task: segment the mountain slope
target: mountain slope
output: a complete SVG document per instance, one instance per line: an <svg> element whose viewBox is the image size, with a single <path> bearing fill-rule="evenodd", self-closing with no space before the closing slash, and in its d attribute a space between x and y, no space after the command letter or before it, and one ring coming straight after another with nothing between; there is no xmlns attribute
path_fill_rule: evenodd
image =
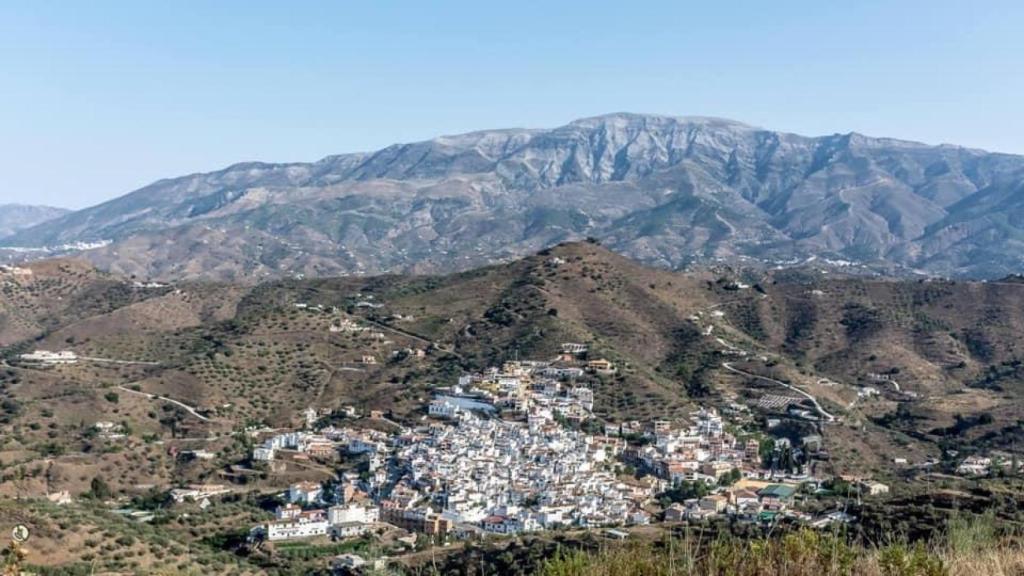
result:
<svg viewBox="0 0 1024 576"><path fill-rule="evenodd" d="M17 231L28 228L69 213L69 210L45 206L37 206L17 204L2 204L0 208L0 238L4 238Z"/></svg>
<svg viewBox="0 0 1024 576"><path fill-rule="evenodd" d="M167 278L255 278L300 273L308 275L363 274L396 271L432 272L464 269L533 252L563 240L593 236L620 253L653 265L676 268L697 262L751 259L767 264L790 263L817 256L889 271L915 269L952 276L999 276L1021 270L1024 157L847 134L812 138L760 129L727 120L616 114L580 120L552 130L494 130L388 147L377 152L334 156L312 163L281 164L243 163L217 172L164 180L112 201L20 232L3 242L10 246L37 247L112 240L112 244L86 253L90 260L108 270Z"/></svg>
<svg viewBox="0 0 1024 576"><path fill-rule="evenodd" d="M882 469L895 457L936 455L940 446L964 450L1021 448L1017 423L1024 411L1023 367L1024 283L1016 278L998 282L902 281L848 277L802 269L741 278L725 267L688 274L648 268L591 243L568 243L517 261L444 276L391 276L275 280L255 286L184 282L169 286L142 286L66 261L33 264L33 275L10 276L0 312L0 354L17 367L16 354L27 349L69 350L96 360L53 370L5 367L0 373L0 397L9 396L25 408L15 415L26 423L46 412L79 420L84 406L95 419L127 418L102 400L109 387L120 383L195 406L222 425L261 421L274 426L294 423L307 407L391 411L393 419L417 420L433 387L455 383L459 375L516 359L550 359L565 341L588 343L591 358L608 358L618 366L617 374L582 379L595 393L595 416L607 422L681 417L701 403L729 410L745 405L758 417L783 418L788 424L775 433L800 434L823 425L836 465L849 469L869 465ZM789 383L814 397L837 420L824 424L786 411L785 405L809 406L779 382ZM158 432L165 423L146 416L144 399L135 398L140 419L131 424ZM214 424L187 417L173 426L201 427ZM46 442L44 429L24 441Z"/></svg>

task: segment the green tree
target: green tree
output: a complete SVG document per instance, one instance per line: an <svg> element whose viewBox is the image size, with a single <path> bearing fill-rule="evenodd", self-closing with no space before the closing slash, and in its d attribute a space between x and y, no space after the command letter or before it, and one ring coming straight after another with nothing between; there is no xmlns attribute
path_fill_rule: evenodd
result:
<svg viewBox="0 0 1024 576"><path fill-rule="evenodd" d="M106 481L99 477L94 477L90 484L90 491L88 495L93 498L99 500L108 500L112 498L114 494L112 490L106 482Z"/></svg>
<svg viewBox="0 0 1024 576"><path fill-rule="evenodd" d="M737 482L742 478L742 473L738 468L734 468L719 479L719 486L731 486Z"/></svg>

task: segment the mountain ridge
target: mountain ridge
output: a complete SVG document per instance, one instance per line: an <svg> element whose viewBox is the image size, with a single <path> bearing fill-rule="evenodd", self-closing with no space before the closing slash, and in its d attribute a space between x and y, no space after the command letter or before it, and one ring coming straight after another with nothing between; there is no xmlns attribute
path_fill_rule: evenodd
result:
<svg viewBox="0 0 1024 576"><path fill-rule="evenodd" d="M0 204L0 238L14 233L18 231L72 212L70 210L50 206L10 203L8 204Z"/></svg>
<svg viewBox="0 0 1024 576"><path fill-rule="evenodd" d="M436 272L464 269L525 254L562 241L593 236L619 252L649 264L676 269L695 264L726 261L771 267L816 256L881 272L923 272L930 275L998 277L1024 269L1024 200L1018 192L1024 181L1024 157L850 133L811 137L763 129L726 119L617 113L576 120L558 128L485 130L390 146L373 152L333 155L308 163L242 162L217 171L161 180L109 202L12 234L0 245L34 247L106 241L112 244L84 253L91 262L112 271L164 278L259 278L268 276Z"/></svg>

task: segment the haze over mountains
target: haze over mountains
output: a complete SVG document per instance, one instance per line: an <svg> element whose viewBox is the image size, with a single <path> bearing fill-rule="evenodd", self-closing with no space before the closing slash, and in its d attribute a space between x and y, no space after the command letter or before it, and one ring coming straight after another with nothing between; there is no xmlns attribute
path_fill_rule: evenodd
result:
<svg viewBox="0 0 1024 576"><path fill-rule="evenodd" d="M23 229L39 224L70 212L65 209L46 206L37 206L17 204L0 204L0 237L6 236Z"/></svg>
<svg viewBox="0 0 1024 576"><path fill-rule="evenodd" d="M107 241L111 244L83 253L91 262L111 271L161 278L255 278L290 274L325 275L459 270L532 252L561 241L592 236L613 250L648 264L671 268L718 261L779 265L815 258L889 272L915 272L949 276L996 277L1024 270L1024 157L850 134L810 137L766 130L723 119L614 114L580 120L551 130L492 130L392 146L376 152L331 156L316 162L287 164L243 163L216 172L163 180L109 202L18 231L0 241L0 246L37 247Z"/></svg>

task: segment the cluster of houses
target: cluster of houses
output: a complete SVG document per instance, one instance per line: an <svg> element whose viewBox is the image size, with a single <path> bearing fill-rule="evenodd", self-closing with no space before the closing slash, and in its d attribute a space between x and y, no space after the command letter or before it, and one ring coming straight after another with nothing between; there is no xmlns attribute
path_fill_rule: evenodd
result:
<svg viewBox="0 0 1024 576"><path fill-rule="evenodd" d="M796 488L761 468L757 442L735 440L726 430L721 416L711 409L693 413L692 425L677 427L665 421L645 426L630 422L607 428L608 435L591 435L564 426L549 407L534 404L523 421L505 420L467 409L386 438L361 436L368 433L332 428L318 434L292 433L281 444L300 449L304 442L333 442L352 453L370 454L368 473L356 477L345 473L335 494L326 494L319 483L297 483L288 490L288 504L279 509L275 520L256 529L270 541L328 535L341 538L361 535L378 522L429 535L480 536L489 534L506 535L563 527L589 527L649 524L655 497L680 482L703 482L712 491L727 473L737 476L738 485L672 505L665 512L665 521L699 520L726 513L742 520L763 521L781 513L788 514ZM628 447L624 435L647 436L647 445ZM627 463L648 474L638 480L622 473ZM325 510L324 502L341 502Z"/></svg>
<svg viewBox="0 0 1024 576"><path fill-rule="evenodd" d="M319 482L301 482L291 485L286 494L287 502L276 509L275 519L252 529L253 537L262 537L269 541L275 541L322 536L329 536L343 539L361 535L370 529L380 519L380 508L369 499L365 493L355 489L351 478L346 477L343 485L334 494L327 494ZM336 505L325 507L327 501L334 501Z"/></svg>
<svg viewBox="0 0 1024 576"><path fill-rule="evenodd" d="M382 508L425 516L435 510L453 528L508 534L567 525L590 526L647 522L649 518L640 506L654 496L652 488L624 483L616 474L617 458L626 444L622 439L592 436L565 428L555 420L553 411L545 406L530 409L525 423L478 416L470 411L459 412L452 426L434 424L398 437L391 457L388 481L382 492Z"/></svg>
<svg viewBox="0 0 1024 576"><path fill-rule="evenodd" d="M987 455L971 455L964 458L956 468L956 473L965 476L985 476L1005 471L1019 471L1020 465L1016 458L1009 454L1002 452L994 452Z"/></svg>
<svg viewBox="0 0 1024 576"><path fill-rule="evenodd" d="M516 361L460 378L458 385L440 391L426 409L430 419L394 434L334 427L313 432L290 432L270 437L252 451L254 460L272 460L284 453L314 455L337 454L362 455L367 466L361 474L345 473L329 495L318 483L293 484L275 520L255 529L270 541L326 535L349 537L364 533L376 523L385 523L411 532L465 538L490 534L508 535L564 527L611 527L647 524L660 509L655 499L686 483L703 486L700 497L675 502L664 511L665 521L699 520L723 514L744 521L770 521L779 515L824 523L844 519L805 517L792 507L798 484L812 479L798 469L779 472L762 468L762 445L755 437L735 435L717 411L707 408L693 412L685 422L660 421L607 424L601 434L574 424L592 419L593 391L577 382L588 372L600 374L615 370L610 363L579 360L588 351L584 345L565 344L558 359L552 362Z"/></svg>
<svg viewBox="0 0 1024 576"><path fill-rule="evenodd" d="M328 427L316 433L301 431L294 431L277 434L268 438L252 449L252 460L268 462L286 455L291 459L316 458L332 458L343 452L354 455L383 452L390 438L387 434L372 430Z"/></svg>
<svg viewBox="0 0 1024 576"><path fill-rule="evenodd" d="M666 509L664 516L665 522L681 522L687 520L703 520L722 515L727 515L740 521L757 522L771 521L777 515L789 512L796 490L793 485L744 482L742 486L733 487L704 497L688 499L680 503L674 503Z"/></svg>
<svg viewBox="0 0 1024 576"><path fill-rule="evenodd" d="M646 445L631 447L623 453L622 460L641 471L650 473L671 483L702 481L709 484L715 484L728 474L739 474L749 477L763 477L770 473L761 468L760 443L753 437L742 442L725 430L723 417L712 409L702 409L693 415L693 423L688 426L674 426L670 421L658 421L642 430L637 430L637 423L619 425L620 434L642 434L651 441ZM605 431L614 433L616 429L612 426Z"/></svg>
<svg viewBox="0 0 1024 576"><path fill-rule="evenodd" d="M491 407L486 410L512 412L522 416L536 409L548 410L569 421L581 421L591 418L594 401L594 392L590 387L577 383L587 373L599 375L614 374L617 369L613 363L604 359L581 361L579 356L588 353L585 345L569 343L563 345L562 353L553 361L510 361L499 367L492 367L480 373L461 376L458 384L437 397L428 407L428 412L432 417L453 418L466 410L479 409L482 403Z"/></svg>

